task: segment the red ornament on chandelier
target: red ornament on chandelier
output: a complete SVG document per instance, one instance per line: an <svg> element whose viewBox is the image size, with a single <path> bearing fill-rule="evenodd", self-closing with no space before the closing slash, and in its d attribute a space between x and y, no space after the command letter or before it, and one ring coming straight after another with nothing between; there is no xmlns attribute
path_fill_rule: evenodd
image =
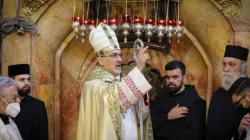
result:
<svg viewBox="0 0 250 140"><path fill-rule="evenodd" d="M184 25L183 21L178 21L178 25L183 26Z"/></svg>
<svg viewBox="0 0 250 140"><path fill-rule="evenodd" d="M154 24L154 20L152 19L147 19L146 22L146 24Z"/></svg>
<svg viewBox="0 0 250 140"><path fill-rule="evenodd" d="M123 15L122 17L124 23L125 22L131 23L131 16L127 15Z"/></svg>
<svg viewBox="0 0 250 140"><path fill-rule="evenodd" d="M90 20L84 20L80 19L79 21L80 25L89 25L90 24Z"/></svg>
<svg viewBox="0 0 250 140"><path fill-rule="evenodd" d="M176 26L174 25L176 25L176 21L174 20L168 20L167 24L170 25Z"/></svg>
<svg viewBox="0 0 250 140"><path fill-rule="evenodd" d="M80 25L83 25L84 23L84 22L81 18L79 21Z"/></svg>
<svg viewBox="0 0 250 140"><path fill-rule="evenodd" d="M80 17L79 16L76 16L72 17L72 20L75 21L79 21L80 19Z"/></svg>
<svg viewBox="0 0 250 140"><path fill-rule="evenodd" d="M96 21L94 20L90 20L90 24L89 22L90 25L95 25L96 23Z"/></svg>
<svg viewBox="0 0 250 140"><path fill-rule="evenodd" d="M100 19L102 20L97 20L98 25L101 21L102 22L106 24L108 23L108 20L106 19Z"/></svg>
<svg viewBox="0 0 250 140"><path fill-rule="evenodd" d="M167 24L170 25L174 24L173 23L173 21L172 20L168 20Z"/></svg>
<svg viewBox="0 0 250 140"><path fill-rule="evenodd" d="M109 24L118 24L118 20L114 18L112 18L109 20Z"/></svg>
<svg viewBox="0 0 250 140"><path fill-rule="evenodd" d="M158 21L157 19L157 24L160 25L166 25L166 20L163 20L159 19Z"/></svg>
<svg viewBox="0 0 250 140"><path fill-rule="evenodd" d="M176 26L177 23L176 20L173 20L173 21L172 25L175 26Z"/></svg>
<svg viewBox="0 0 250 140"><path fill-rule="evenodd" d="M118 29L118 20L114 18L111 18L109 21L110 27L113 31L117 31Z"/></svg>
<svg viewBox="0 0 250 140"><path fill-rule="evenodd" d="M108 24L108 20L107 19L103 19L100 21L106 24Z"/></svg>
<svg viewBox="0 0 250 140"><path fill-rule="evenodd" d="M88 25L87 29L88 27L88 32L89 32L95 27L96 23L96 21L94 20L88 20Z"/></svg>
<svg viewBox="0 0 250 140"><path fill-rule="evenodd" d="M141 18L136 18L135 20L134 18L134 23L143 23L143 19Z"/></svg>

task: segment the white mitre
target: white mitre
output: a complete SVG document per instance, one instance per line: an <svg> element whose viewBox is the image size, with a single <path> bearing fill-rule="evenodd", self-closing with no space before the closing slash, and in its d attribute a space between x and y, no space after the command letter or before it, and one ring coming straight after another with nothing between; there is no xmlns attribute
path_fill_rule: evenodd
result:
<svg viewBox="0 0 250 140"><path fill-rule="evenodd" d="M98 57L101 56L105 56L109 54L114 50L116 49L120 49L119 43L115 33L109 26L101 22L97 27L92 29L89 35L89 41L93 48L94 48L95 52Z"/></svg>

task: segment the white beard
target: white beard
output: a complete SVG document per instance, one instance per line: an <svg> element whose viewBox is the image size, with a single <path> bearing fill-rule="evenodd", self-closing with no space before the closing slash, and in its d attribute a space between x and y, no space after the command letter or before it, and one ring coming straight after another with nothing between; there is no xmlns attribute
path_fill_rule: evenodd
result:
<svg viewBox="0 0 250 140"><path fill-rule="evenodd" d="M243 77L240 73L241 72L223 72L222 75L222 82L221 80L222 88L223 88L228 91L229 89L232 85L238 78Z"/></svg>

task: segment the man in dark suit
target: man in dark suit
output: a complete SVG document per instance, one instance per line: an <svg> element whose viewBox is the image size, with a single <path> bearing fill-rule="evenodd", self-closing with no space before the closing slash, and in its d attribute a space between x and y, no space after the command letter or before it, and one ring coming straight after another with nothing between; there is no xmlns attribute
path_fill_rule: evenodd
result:
<svg viewBox="0 0 250 140"><path fill-rule="evenodd" d="M21 135L24 140L48 140L48 123L47 114L44 102L29 95L30 91L30 68L29 64L18 64L16 65L12 65L8 67L8 73L9 77L13 78L17 84L18 89L18 93L21 100L20 105L21 110L19 114L14 118L13 119L18 127L19 130Z"/></svg>

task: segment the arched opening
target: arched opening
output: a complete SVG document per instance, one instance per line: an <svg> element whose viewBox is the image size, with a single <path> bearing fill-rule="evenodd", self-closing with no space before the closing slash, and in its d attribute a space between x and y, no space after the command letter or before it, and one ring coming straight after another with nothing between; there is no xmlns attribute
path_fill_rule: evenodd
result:
<svg viewBox="0 0 250 140"><path fill-rule="evenodd" d="M74 33L71 33L58 50L56 56L56 69L55 73L56 77L56 96L55 100L56 106L56 111L55 115L56 121L56 139L60 140L69 139L75 139L76 135L76 131L77 127L79 98L81 86L85 80L89 73L91 69L96 63L96 58L94 53L88 41L83 43L80 41L74 38ZM187 79L186 83L195 85L197 90L199 94L203 99L208 100L211 95L211 82L212 70L211 65L202 47L197 40L193 37L191 33L187 31L185 36L181 39L180 43L177 43L177 39L172 39L172 45L167 52L159 49L154 49L162 47L162 44L158 43L159 44L155 43L155 48L151 47L148 51L149 55L151 56L151 60L147 62L149 67L146 71L149 78L152 76L156 76L161 77L165 75L165 71L164 68L167 62L175 59L180 60L184 62L187 68ZM127 65L127 67L132 67L133 55L133 48L128 44L124 45L121 42L121 46L123 55L123 62L124 66ZM160 81L153 81L158 78L154 77L152 81L156 83Z"/></svg>

